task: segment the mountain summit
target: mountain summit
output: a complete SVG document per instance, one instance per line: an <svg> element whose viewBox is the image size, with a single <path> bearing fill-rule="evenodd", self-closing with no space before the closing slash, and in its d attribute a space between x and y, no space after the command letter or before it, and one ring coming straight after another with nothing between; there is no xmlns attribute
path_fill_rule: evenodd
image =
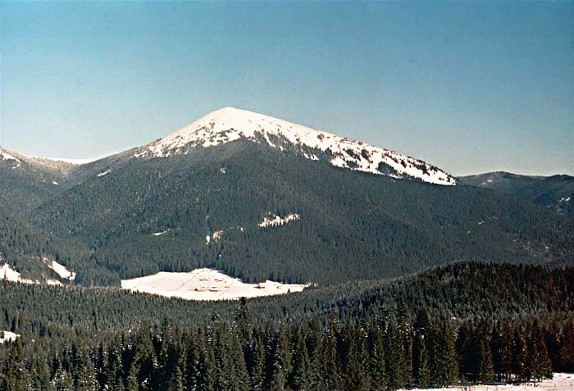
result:
<svg viewBox="0 0 574 391"><path fill-rule="evenodd" d="M171 135L138 149L135 157L166 157L176 154L186 154L196 147L207 148L244 139L258 143L263 143L277 150L291 152L311 160L325 161L334 166L347 169L375 174L380 174L398 178L413 177L429 183L444 185L456 185L455 178L441 170L420 160L415 159L390 150L374 146L265 115L230 107L226 107L208 114Z"/></svg>

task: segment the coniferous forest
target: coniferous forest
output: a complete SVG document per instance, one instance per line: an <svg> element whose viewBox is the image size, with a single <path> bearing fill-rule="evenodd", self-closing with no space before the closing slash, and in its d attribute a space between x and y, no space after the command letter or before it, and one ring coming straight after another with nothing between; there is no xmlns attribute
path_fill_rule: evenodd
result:
<svg viewBox="0 0 574 391"><path fill-rule="evenodd" d="M216 303L199 303L126 293L113 288L65 288L0 282L3 312L0 316L0 328L21 335L15 341L0 346L0 390L185 390L256 389L329 390L394 389L410 387L436 387L444 385L537 380L557 372L574 372L574 267L548 268L540 266L472 263L464 262L428 270L418 274L391 280L365 281L313 288L301 293L279 297Z"/></svg>

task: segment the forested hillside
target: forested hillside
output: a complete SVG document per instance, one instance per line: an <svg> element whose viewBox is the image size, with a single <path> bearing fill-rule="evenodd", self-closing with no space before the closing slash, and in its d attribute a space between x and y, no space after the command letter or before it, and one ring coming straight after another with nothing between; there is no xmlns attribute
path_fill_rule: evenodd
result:
<svg viewBox="0 0 574 391"><path fill-rule="evenodd" d="M213 267L251 283L271 279L287 282L314 282L322 284L351 280L399 276L451 261L468 260L535 263L563 263L572 260L574 221L513 198L468 186L435 186L417 180L397 179L345 170L245 141L239 141L212 148L198 148L191 154L163 158L107 160L95 169L83 168L82 182L30 211L30 221L69 245L67 254L61 256L78 273L77 284L118 284L120 278L130 278L161 271L187 271L200 267ZM300 219L278 227L260 227L266 217L284 217L296 213ZM75 251L73 245L83 246L83 251Z"/></svg>
<svg viewBox="0 0 574 391"><path fill-rule="evenodd" d="M518 175L505 172L494 172L484 174L467 176L458 178L464 183L474 186L484 188L511 195L519 199L527 201L546 208L558 214L563 215L574 216L574 177L567 175L555 175L547 177Z"/></svg>
<svg viewBox="0 0 574 391"><path fill-rule="evenodd" d="M95 388L157 389L159 385L174 389L213 388L257 389L392 389L414 385L425 386L454 384L460 381L522 380L549 375L553 371L574 371L574 268L547 268L531 266L461 263L394 280L366 282L314 289L290 296L225 303L194 303L123 293L111 288L96 289L47 287L1 283L3 315L0 327L21 334L16 342L0 349L3 386L9 389L50 389L50 384L86 389Z"/></svg>

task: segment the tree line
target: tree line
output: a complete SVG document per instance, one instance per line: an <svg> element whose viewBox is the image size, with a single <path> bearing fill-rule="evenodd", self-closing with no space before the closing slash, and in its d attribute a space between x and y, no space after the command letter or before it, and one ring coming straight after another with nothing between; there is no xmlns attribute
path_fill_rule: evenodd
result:
<svg viewBox="0 0 574 391"><path fill-rule="evenodd" d="M215 318L205 325L183 328L164 321L161 326L145 325L136 331L122 333L111 340L92 344L87 340L72 343L44 354L25 358L21 338L9 346L1 366L0 388L7 390L222 390L226 389L249 390L391 390L407 387L438 387L461 384L489 383L493 381L514 382L534 381L551 376L553 371L574 371L574 317L560 313L545 317L533 316L510 321L492 322L483 319L470 321L429 317L423 310L413 320L396 316L370 322L341 321L332 316L324 326L318 317L306 322L287 325L282 323L251 324L248 305L244 302L237 309L233 322L229 323Z"/></svg>

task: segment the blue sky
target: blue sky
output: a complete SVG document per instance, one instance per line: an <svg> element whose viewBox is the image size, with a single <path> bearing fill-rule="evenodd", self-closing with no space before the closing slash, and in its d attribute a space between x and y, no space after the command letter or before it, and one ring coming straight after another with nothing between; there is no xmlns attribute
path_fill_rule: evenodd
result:
<svg viewBox="0 0 574 391"><path fill-rule="evenodd" d="M147 143L179 129L208 112L228 105L274 116L391 149L419 158L457 175L502 170L528 174L574 173L574 2L216 2L0 2L1 32L1 112L0 145L33 156L93 158Z"/></svg>

